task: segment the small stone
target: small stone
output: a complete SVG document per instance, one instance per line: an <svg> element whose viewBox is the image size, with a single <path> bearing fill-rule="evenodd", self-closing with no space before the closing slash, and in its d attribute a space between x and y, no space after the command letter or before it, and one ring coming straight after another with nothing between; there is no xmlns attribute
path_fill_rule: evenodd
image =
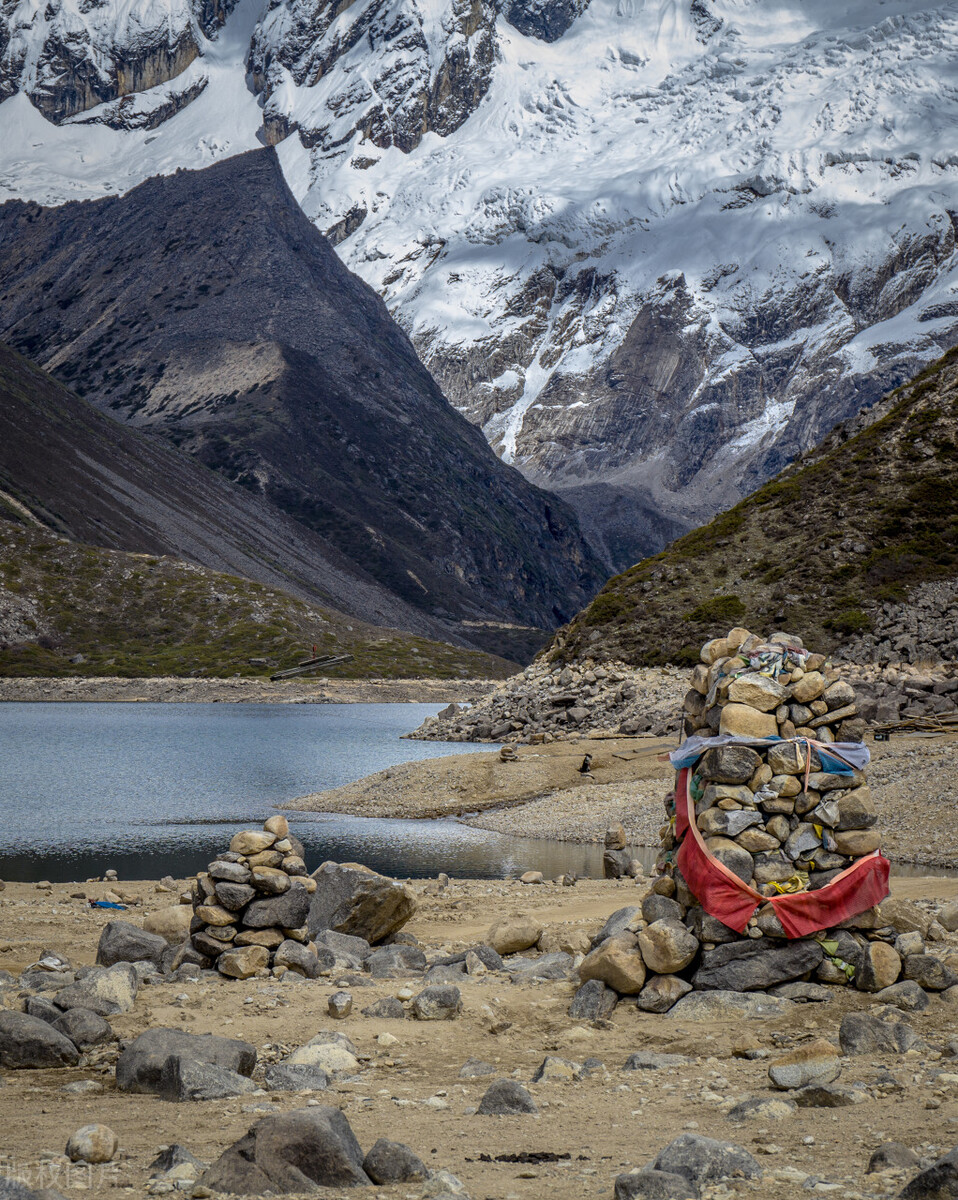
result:
<svg viewBox="0 0 958 1200"><path fill-rule="evenodd" d="M761 759L755 751L745 746L732 744L709 749L702 758L697 769L699 774L703 779L720 784L743 784L748 783L761 765Z"/></svg>
<svg viewBox="0 0 958 1200"><path fill-rule="evenodd" d="M329 1084L329 1074L320 1066L315 1064L280 1062L267 1065L264 1076L266 1088L271 1092L283 1092L316 1091L328 1089Z"/></svg>
<svg viewBox="0 0 958 1200"><path fill-rule="evenodd" d="M839 1036L842 1053L848 1055L890 1052L894 1054L903 1053L918 1042L918 1035L904 1022L890 1023L865 1013L847 1013L840 1023Z"/></svg>
<svg viewBox="0 0 958 1200"><path fill-rule="evenodd" d="M823 1039L815 1039L780 1057L770 1064L768 1070L769 1078L774 1086L784 1090L791 1090L813 1085L822 1085L834 1082L841 1073L839 1054L834 1046Z"/></svg>
<svg viewBox="0 0 958 1200"><path fill-rule="evenodd" d="M459 1071L458 1076L463 1079L483 1077L496 1074L496 1070L493 1065L472 1057L463 1064Z"/></svg>
<svg viewBox="0 0 958 1200"><path fill-rule="evenodd" d="M287 1060L290 1064L313 1066L320 1068L330 1075L353 1075L359 1070L359 1062L351 1043L344 1045L337 1041L326 1040L330 1035L320 1034L303 1046L294 1051Z"/></svg>
<svg viewBox="0 0 958 1200"><path fill-rule="evenodd" d="M322 958L307 946L293 939L285 939L274 952L273 961L274 967L284 967L308 979L318 979L323 972L331 968L334 962L334 955L324 948Z"/></svg>
<svg viewBox="0 0 958 1200"><path fill-rule="evenodd" d="M330 1016L337 1018L344 1018L348 1016L352 1009L352 997L350 993L346 991L338 991L328 998L327 1007Z"/></svg>
<svg viewBox="0 0 958 1200"><path fill-rule="evenodd" d="M905 957L902 963L902 972L905 979L915 981L925 990L940 992L958 984L958 976L943 962L933 954L913 954Z"/></svg>
<svg viewBox="0 0 958 1200"><path fill-rule="evenodd" d="M88 1124L75 1131L68 1140L65 1152L72 1162L84 1162L94 1164L108 1163L112 1160L118 1148L118 1139L116 1133L106 1125L98 1124Z"/></svg>
<svg viewBox="0 0 958 1200"><path fill-rule="evenodd" d="M392 1019L405 1020L407 1015L404 1007L400 1000L394 997L385 997L362 1009L362 1015L369 1018L380 1019Z"/></svg>
<svg viewBox="0 0 958 1200"><path fill-rule="evenodd" d="M599 979L590 979L582 984L575 993L569 1009L569 1016L576 1020L598 1021L607 1018L614 1009L618 1001L618 993Z"/></svg>
<svg viewBox="0 0 958 1200"><path fill-rule="evenodd" d="M728 698L731 704L747 706L763 714L770 713L780 705L786 698L785 688L767 676L755 672L751 672L739 676L733 680L728 689Z"/></svg>
<svg viewBox="0 0 958 1200"><path fill-rule="evenodd" d="M530 885L545 884L545 877L541 871L530 871L523 874L519 877L519 883Z"/></svg>
<svg viewBox="0 0 958 1200"><path fill-rule="evenodd" d="M937 920L947 932L954 932L958 931L958 901L953 901L943 904L938 913Z"/></svg>
<svg viewBox="0 0 958 1200"><path fill-rule="evenodd" d="M513 1079L498 1079L488 1088L481 1100L477 1110L478 1115L517 1115L538 1113L538 1109L529 1091Z"/></svg>
<svg viewBox="0 0 958 1200"><path fill-rule="evenodd" d="M857 1088L848 1088L833 1084L811 1085L793 1092L790 1097L799 1107L812 1108L834 1108L845 1107L864 1102L868 1099L867 1093Z"/></svg>
<svg viewBox="0 0 958 1200"><path fill-rule="evenodd" d="M537 1069L532 1078L533 1083L560 1081L569 1082L577 1080L581 1077L581 1064L555 1056L547 1056Z"/></svg>
<svg viewBox="0 0 958 1200"><path fill-rule="evenodd" d="M284 839L288 837L289 833L289 825L288 820L283 814L275 814L267 819L264 823L264 831L279 839Z"/></svg>
<svg viewBox="0 0 958 1200"><path fill-rule="evenodd" d="M272 895L280 895L288 891L291 885L289 876L282 870L277 867L263 866L257 866L252 869L251 881L252 885L257 891Z"/></svg>
<svg viewBox="0 0 958 1200"><path fill-rule="evenodd" d="M920 1012L928 1008L930 1001L924 989L916 981L905 979L872 995L872 1003L891 1004L905 1012Z"/></svg>

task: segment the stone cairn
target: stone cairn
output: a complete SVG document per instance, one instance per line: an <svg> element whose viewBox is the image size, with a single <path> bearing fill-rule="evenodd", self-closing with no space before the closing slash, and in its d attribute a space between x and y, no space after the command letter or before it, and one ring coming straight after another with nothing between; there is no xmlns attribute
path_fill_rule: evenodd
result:
<svg viewBox="0 0 958 1200"><path fill-rule="evenodd" d="M290 836L287 818L276 814L265 822L262 830L239 831L231 840L229 850L221 854L190 883L194 913L190 928L190 942L201 966L213 967L226 976L242 979L282 967L315 977L318 967L315 945L311 943L307 922L312 895L318 887L315 879L309 877L299 843Z"/></svg>
<svg viewBox="0 0 958 1200"><path fill-rule="evenodd" d="M858 858L880 848L873 802L863 773L837 774L826 771L815 749L808 764L805 744L787 740L763 750L735 744L710 749L698 765L691 785L698 826L711 852L745 882L766 894L821 888ZM864 738L865 724L857 715L856 693L824 656L808 652L797 637L777 633L766 643L740 627L704 645L684 703L685 733L707 737L724 734L758 738L808 738L820 743L859 742ZM663 869L671 866L673 845L670 827L663 830Z"/></svg>
<svg viewBox="0 0 958 1200"><path fill-rule="evenodd" d="M759 908L742 935L706 912L690 890L676 863L675 793L664 800L669 821L661 830L661 849L654 877L636 879L641 899L611 916L579 967L580 986L569 1013L577 1017L606 1016L619 997L632 997L642 1011L665 1012L677 1004L691 1015L710 1001L705 993L769 992L785 999L821 999L822 984L849 985L870 993L897 987L905 1001L921 990L940 991L958 984L957 974L925 945L945 937L944 929L913 902L890 900L809 937L787 939L771 902ZM821 888L858 858L880 847L874 808L863 772L841 775L824 769L818 753L799 741L783 741L765 748L732 743L708 748L695 766L692 785L697 824L710 851L745 882L766 896ZM855 694L824 656L808 653L797 638L778 633L765 642L741 628L704 645L684 706L685 732L706 737L728 734L749 738L808 738L821 743L860 741L865 729L857 714ZM626 855L618 830L609 831L606 859ZM896 1004L897 991L882 992Z"/></svg>

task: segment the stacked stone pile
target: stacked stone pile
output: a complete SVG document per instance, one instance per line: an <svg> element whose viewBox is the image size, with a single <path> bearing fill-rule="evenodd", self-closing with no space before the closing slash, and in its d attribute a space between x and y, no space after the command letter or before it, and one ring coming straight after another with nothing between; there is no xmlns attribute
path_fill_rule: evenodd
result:
<svg viewBox="0 0 958 1200"><path fill-rule="evenodd" d="M696 768L691 784L698 826L713 854L744 880L773 896L784 885L790 890L822 887L859 857L880 848L872 796L862 773L840 774L829 771L816 750L796 741L783 741L764 749L732 744L709 749ZM706 643L684 704L686 734L708 737L725 734L756 738L809 739L822 743L861 741L865 730L854 691L823 655L808 653L797 638L778 633L767 643L743 629L733 629L727 636ZM670 829L663 832L663 866L669 865L674 847Z"/></svg>
<svg viewBox="0 0 958 1200"><path fill-rule="evenodd" d="M194 916L190 926L190 942L201 966L214 966L222 975L244 979L274 967L286 967L315 979L320 969L315 943L311 943L308 920L312 895L317 889L316 881L308 876L301 846L290 837L287 819L278 814L267 819L262 830L243 830L233 837L228 851L221 854L191 882Z"/></svg>
<svg viewBox="0 0 958 1200"><path fill-rule="evenodd" d="M564 667L538 660L468 709L452 703L436 717L429 717L410 737L428 740L512 742L522 744L550 743L569 734L601 730L626 734L651 733L661 736L678 728L676 712L683 694L685 673L676 668L632 668L620 662L596 663L590 660Z"/></svg>
<svg viewBox="0 0 958 1200"><path fill-rule="evenodd" d="M705 645L684 704L685 733L706 738L726 734L752 739L781 738L767 747L728 743L707 747L690 777L697 826L712 854L757 891L766 896L821 888L860 857L880 848L875 809L863 772L838 774L802 738L826 744L860 740L864 732L854 691L823 656L808 653L798 639L781 633L764 642L741 628ZM903 1008L927 1003L926 993L958 986L958 974L928 947L946 938L945 928L918 904L891 900L808 938L787 940L771 902L758 909L743 936L706 912L691 892L676 863L675 794L665 799L669 822L661 829L662 847L654 880L639 879L639 900L611 916L579 967L581 986L570 1010L573 1016L601 1018L625 995L645 1011L665 1012L677 1005L689 1015L707 1015L709 998L689 993L771 991L782 999L820 999L821 984L853 985Z"/></svg>

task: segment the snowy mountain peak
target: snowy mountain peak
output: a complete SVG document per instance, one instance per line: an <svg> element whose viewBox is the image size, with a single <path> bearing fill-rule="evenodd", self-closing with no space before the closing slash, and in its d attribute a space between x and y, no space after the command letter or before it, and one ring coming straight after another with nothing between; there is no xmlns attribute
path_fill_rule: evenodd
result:
<svg viewBox="0 0 958 1200"><path fill-rule="evenodd" d="M56 130L39 116L26 121L17 95L0 105L0 192L48 201L125 189L150 174L201 164L265 141L275 142L288 183L308 216L336 242L342 260L382 295L453 403L482 427L495 449L536 481L566 490L617 567L658 543L674 522L697 522L763 480L831 427L958 340L958 154L950 145L958 114L958 1L913 0L473 0L244 0L211 40L211 14L179 0L104 0L82 16L73 60L111 84L82 102L99 101ZM71 109L55 85L66 25L53 31L21 0L0 34L5 94L23 89L36 104ZM149 28L153 87L131 93L117 63L142 53L136 30ZM171 79L170 48L194 60Z"/></svg>

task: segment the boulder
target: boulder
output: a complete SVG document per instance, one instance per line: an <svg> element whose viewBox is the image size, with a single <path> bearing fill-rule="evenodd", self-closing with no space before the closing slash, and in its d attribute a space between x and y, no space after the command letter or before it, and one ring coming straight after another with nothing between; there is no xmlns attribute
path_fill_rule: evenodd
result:
<svg viewBox="0 0 958 1200"><path fill-rule="evenodd" d="M367 957L366 968L374 978L407 978L412 975L422 973L427 968L427 961L424 952L417 946L395 944L374 949ZM452 966L457 964L440 964Z"/></svg>
<svg viewBox="0 0 958 1200"><path fill-rule="evenodd" d="M144 931L162 938L169 945L180 946L189 934L192 915L191 906L184 904L177 904L146 915L143 922Z"/></svg>
<svg viewBox="0 0 958 1200"><path fill-rule="evenodd" d="M324 947L330 950L335 956L334 970L362 970L371 952L371 945L364 939L327 929L317 932L313 939L317 949Z"/></svg>
<svg viewBox="0 0 958 1200"><path fill-rule="evenodd" d="M667 1012L684 996L692 990L691 985L676 975L665 974L648 977L645 985L636 998L636 1006L641 1011L657 1013Z"/></svg>
<svg viewBox="0 0 958 1200"><path fill-rule="evenodd" d="M329 1075L318 1065L301 1063L279 1062L267 1066L264 1077L267 1091L288 1091L293 1092L304 1091L325 1090L329 1084Z"/></svg>
<svg viewBox="0 0 958 1200"><path fill-rule="evenodd" d="M774 1086L783 1090L792 1090L812 1085L824 1085L834 1082L841 1073L840 1053L831 1043L820 1037L798 1047L773 1061L768 1067L768 1076Z"/></svg>
<svg viewBox="0 0 958 1200"><path fill-rule="evenodd" d="M462 1010L462 1000L459 988L452 985L428 986L414 997L410 1007L412 1016L416 1019L425 1021L448 1020L456 1018Z"/></svg>
<svg viewBox="0 0 958 1200"><path fill-rule="evenodd" d="M332 1076L345 1076L355 1074L360 1068L359 1062L355 1046L347 1039L338 1039L323 1032L293 1052L286 1061L292 1065L303 1065L317 1067Z"/></svg>
<svg viewBox="0 0 958 1200"><path fill-rule="evenodd" d="M735 1105L726 1115L728 1120L735 1122L750 1120L781 1120L794 1115L797 1111L797 1106L793 1100L776 1097L751 1097Z"/></svg>
<svg viewBox="0 0 958 1200"><path fill-rule="evenodd" d="M308 979L317 979L325 972L329 971L334 961L334 956L324 946L322 957L303 943L286 938L274 952L273 968L284 967Z"/></svg>
<svg viewBox="0 0 958 1200"><path fill-rule="evenodd" d="M426 1180L431 1172L408 1145L379 1138L367 1153L363 1163L363 1169L373 1183L379 1185Z"/></svg>
<svg viewBox="0 0 958 1200"><path fill-rule="evenodd" d="M872 997L872 1001L876 1003L893 1005L906 1012L918 1012L926 1010L930 1003L928 995L919 983L909 979L905 979L876 993Z"/></svg>
<svg viewBox="0 0 958 1200"><path fill-rule="evenodd" d="M243 923L247 928L260 929L274 928L283 929L298 929L306 924L313 897L303 884L297 881L282 895L266 897L250 902L243 915Z"/></svg>
<svg viewBox="0 0 958 1200"><path fill-rule="evenodd" d="M623 934L608 938L587 956L579 966L579 977L583 982L593 979L599 980L623 995L637 995L645 984L646 968L639 951L636 936L629 934Z"/></svg>
<svg viewBox="0 0 958 1200"><path fill-rule="evenodd" d="M730 744L709 749L702 758L696 772L704 779L714 783L743 784L750 781L761 764L760 756L753 750L743 745Z"/></svg>
<svg viewBox="0 0 958 1200"><path fill-rule="evenodd" d="M729 703L746 705L762 713L770 713L786 700L786 692L784 687L770 678L757 672L748 672L733 679L728 690Z"/></svg>
<svg viewBox="0 0 958 1200"><path fill-rule="evenodd" d="M823 957L823 950L817 941L805 939L782 943L762 938L724 944L702 954L701 964L692 979L693 985L697 990L724 990L742 992L765 989L775 984L794 979L816 969Z"/></svg>
<svg viewBox="0 0 958 1200"><path fill-rule="evenodd" d="M648 1168L618 1175L614 1182L614 1200L699 1200L700 1190L684 1176Z"/></svg>
<svg viewBox="0 0 958 1200"><path fill-rule="evenodd" d="M118 963L131 963L148 961L159 967L168 944L164 938L125 921L117 920L106 924L101 933L97 948L96 963L101 966L108 967Z"/></svg>
<svg viewBox="0 0 958 1200"><path fill-rule="evenodd" d="M901 959L896 950L884 942L874 941L867 943L862 949L853 980L855 987L862 991L877 992L889 987L896 982L901 971Z"/></svg>
<svg viewBox="0 0 958 1200"><path fill-rule="evenodd" d="M702 992L693 991L678 1001L668 1012L670 1018L684 1020L733 1021L740 1018L770 1018L783 1016L796 1008L793 1001L760 993L756 994L724 990Z"/></svg>
<svg viewBox="0 0 958 1200"><path fill-rule="evenodd" d="M257 1085L247 1077L229 1069L207 1063L192 1061L182 1054L173 1054L167 1058L161 1071L157 1093L162 1099L178 1102L224 1099L257 1091Z"/></svg>
<svg viewBox="0 0 958 1200"><path fill-rule="evenodd" d="M52 1027L69 1039L81 1050L110 1041L113 1037L113 1031L108 1021L93 1011L82 1008L74 1008L59 1014L52 1023Z"/></svg>
<svg viewBox="0 0 958 1200"><path fill-rule="evenodd" d="M919 1041L918 1035L909 1026L902 1022L891 1023L865 1013L847 1013L840 1023L839 1036L842 1053L847 1055L903 1053Z"/></svg>
<svg viewBox="0 0 958 1200"><path fill-rule="evenodd" d="M916 1175L903 1189L899 1194L899 1200L946 1200L958 1196L958 1147L940 1158L930 1167Z"/></svg>
<svg viewBox="0 0 958 1200"><path fill-rule="evenodd" d="M118 1137L112 1129L103 1124L88 1124L76 1130L70 1137L66 1145L66 1154L72 1162L80 1162L94 1164L106 1163L112 1160L118 1148Z"/></svg>
<svg viewBox="0 0 958 1200"><path fill-rule="evenodd" d="M264 830L250 830L239 832L233 836L229 848L231 853L247 857L261 852L270 849L277 840L276 835Z"/></svg>
<svg viewBox="0 0 958 1200"><path fill-rule="evenodd" d="M152 1094L158 1093L163 1069L168 1058L177 1054L190 1061L219 1066L246 1076L251 1075L256 1063L256 1049L247 1042L213 1035L200 1035L168 1028L149 1029L139 1036L122 1051L116 1065L116 1081L119 1091Z"/></svg>
<svg viewBox="0 0 958 1200"><path fill-rule="evenodd" d="M653 922L638 934L638 947L645 964L650 970L662 975L672 974L682 970L692 961L699 949L698 941L682 922L672 917L667 917Z"/></svg>
<svg viewBox="0 0 958 1200"><path fill-rule="evenodd" d="M933 954L911 954L902 959L902 972L904 979L916 982L921 988L930 991L940 992L958 984L958 975Z"/></svg>
<svg viewBox="0 0 958 1200"><path fill-rule="evenodd" d="M750 1179L761 1179L762 1171L755 1159L744 1149L732 1143L724 1142L686 1132L659 1152L652 1164L654 1169L681 1175L700 1187L734 1176Z"/></svg>
<svg viewBox="0 0 958 1200"><path fill-rule="evenodd" d="M308 910L309 933L314 936L321 930L328 929L362 938L373 945L401 929L416 911L416 900L411 890L404 885L358 864L339 864L327 862L311 875L317 885Z"/></svg>
<svg viewBox="0 0 958 1200"><path fill-rule="evenodd" d="M235 913L242 909L257 896L256 890L247 884L243 884L221 881L216 883L215 897L221 907Z"/></svg>
<svg viewBox="0 0 958 1200"><path fill-rule="evenodd" d="M754 874L755 860L750 852L732 840L721 836L705 838L707 847L724 865L746 883L750 883Z"/></svg>
<svg viewBox="0 0 958 1200"><path fill-rule="evenodd" d="M0 1067L7 1069L38 1069L76 1066L80 1057L77 1047L70 1039L47 1022L35 1016L9 1010L0 1010Z"/></svg>
<svg viewBox="0 0 958 1200"><path fill-rule="evenodd" d="M499 921L489 929L485 941L501 956L519 952L537 945L543 927L529 918L511 917Z"/></svg>
<svg viewBox="0 0 958 1200"><path fill-rule="evenodd" d="M370 1184L371 1180L364 1170L362 1151L345 1115L337 1107L318 1106L267 1117L258 1122L241 1138L225 1151L201 1178L200 1185L215 1192L260 1196L267 1193L312 1192L318 1188L345 1187Z"/></svg>
<svg viewBox="0 0 958 1200"><path fill-rule="evenodd" d="M247 979L268 968L269 962L269 952L264 946L248 945L233 948L221 953L216 960L216 967L219 972L227 977L243 980Z"/></svg>
<svg viewBox="0 0 958 1200"><path fill-rule="evenodd" d="M904 1170L917 1167L919 1163L919 1156L909 1148L897 1142L889 1142L881 1145L873 1152L865 1169L866 1174L891 1170Z"/></svg>
<svg viewBox="0 0 958 1200"><path fill-rule="evenodd" d="M719 726L719 733L748 738L762 739L778 736L777 722L773 713L759 711L749 705L738 703L729 703L722 707Z"/></svg>
<svg viewBox="0 0 958 1200"><path fill-rule="evenodd" d="M840 1108L862 1103L868 1100L868 1094L859 1087L844 1087L834 1084L810 1085L792 1092L790 1097L798 1107L815 1108Z"/></svg>
<svg viewBox="0 0 958 1200"><path fill-rule="evenodd" d="M510 1079L498 1079L485 1092L477 1109L478 1115L517 1115L538 1113L538 1109L530 1093L519 1083Z"/></svg>
<svg viewBox="0 0 958 1200"><path fill-rule="evenodd" d="M619 998L617 992L598 979L592 979L583 983L576 992L570 1005L568 1015L575 1020L595 1021L607 1018L615 1008Z"/></svg>
<svg viewBox="0 0 958 1200"><path fill-rule="evenodd" d="M394 997L384 997L361 1010L363 1016L376 1019L394 1019L401 1020L406 1019L406 1011L401 1001Z"/></svg>
<svg viewBox="0 0 958 1200"><path fill-rule="evenodd" d="M63 1010L79 1007L88 1009L102 1016L109 1016L130 1011L133 1007L139 985L138 975L132 965L119 963L111 967L99 970L91 970L81 979L56 993L53 1002Z"/></svg>

